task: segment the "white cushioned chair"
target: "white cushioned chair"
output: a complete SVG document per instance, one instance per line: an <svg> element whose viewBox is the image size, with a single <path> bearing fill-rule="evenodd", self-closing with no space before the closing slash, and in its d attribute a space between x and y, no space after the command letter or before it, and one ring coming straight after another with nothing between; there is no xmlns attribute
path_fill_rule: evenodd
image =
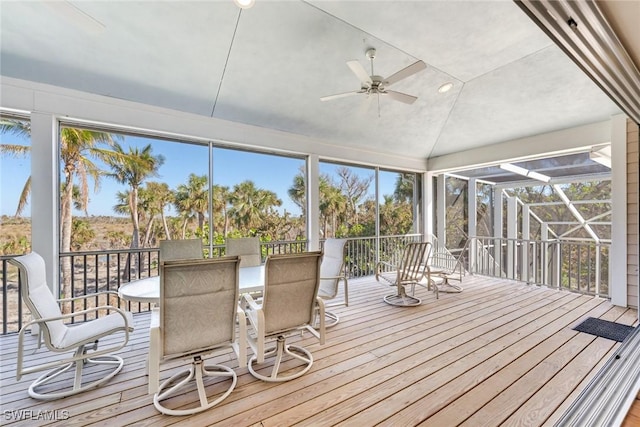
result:
<svg viewBox="0 0 640 427"><path fill-rule="evenodd" d="M257 266L261 265L262 260L259 237L247 237L243 238L227 238L226 243L226 256L239 256L240 260L240 266L243 267Z"/></svg>
<svg viewBox="0 0 640 427"><path fill-rule="evenodd" d="M348 282L345 270L345 259L344 250L347 240L330 238L324 242L322 259L320 273L320 284L318 294L319 297L326 301L325 308L339 306L343 305L348 307ZM327 328L335 326L340 320L338 315L331 312L325 311L325 316L329 320L326 324ZM337 300L339 289L339 285L342 280L344 284L342 300Z"/></svg>
<svg viewBox="0 0 640 427"><path fill-rule="evenodd" d="M149 388L156 391L153 398L154 406L162 413L170 415L189 415L209 409L225 399L235 387L237 378L233 369L222 364L204 365L203 355L231 348L237 356L240 367L246 366L246 322L243 311L238 308L239 291L238 287L239 261L237 257L224 257L213 259L162 261L160 267L160 311L154 311L151 327ZM190 367L175 374L158 386L150 382L157 381L160 362L175 359L190 359ZM164 401L174 395L188 393L191 382L195 379L198 405L192 408L174 409L167 407ZM210 396L212 387L215 395L209 399L203 377L219 377L231 379L208 387ZM239 340L236 340L236 319L239 327Z"/></svg>
<svg viewBox="0 0 640 427"><path fill-rule="evenodd" d="M301 331L307 330L323 344L325 339L325 317L323 300L317 296L319 285L319 279L321 252L305 252L305 253L282 255L272 255L267 258L265 268L265 286L261 305L248 294L243 295L242 303L253 331L246 336L254 354L249 360L248 369L255 378L270 382L281 382L300 377L311 368L313 361L311 353L306 348L286 343L287 338L293 335L300 336ZM283 360L287 356L303 363L302 367L292 367L293 373L279 371ZM261 364L271 356L275 356L270 375L258 373L254 364ZM314 329L315 311L319 310L319 330ZM276 340L275 347L265 348L266 342Z"/></svg>
<svg viewBox="0 0 640 427"><path fill-rule="evenodd" d="M376 267L376 280L383 284L392 286L396 288L396 292L384 297L384 301L391 305L402 306L416 306L421 304L420 298L415 297L415 287L418 285L432 289L438 297L438 290L429 273L428 260L432 246L430 242L414 242L406 245L401 255L400 262L396 265L392 263L380 262ZM411 285L411 295L407 295L405 287Z"/></svg>
<svg viewBox="0 0 640 427"><path fill-rule="evenodd" d="M8 262L18 267L20 274L20 284L23 301L29 309L33 319L21 328L18 339L17 380L21 379L22 375L45 370L50 370L39 377L29 386L28 393L32 398L47 400L58 399L79 393L103 384L118 373L125 363L121 357L110 354L126 346L129 338L129 333L133 331L133 318L131 313L109 305L96 307L63 315L58 304L73 301L90 300L105 294L108 302L109 294L118 297L116 292L103 292L72 298L56 300L46 282L45 261L38 253L32 253L14 258ZM72 356L28 368L24 368L24 334L32 325L38 325L45 345L52 352L61 353L75 350ZM74 325L65 324L62 320L86 314L97 313L101 311L109 313L101 317ZM122 340L104 349L98 350L98 340L103 337L122 332ZM101 375L98 379L88 382L83 382L83 371L93 365L109 366L113 369L105 371L91 369L92 376ZM69 386L65 380L57 382L56 378L70 370L74 373L73 383ZM48 382L52 380L56 381L62 390Z"/></svg>
<svg viewBox="0 0 640 427"><path fill-rule="evenodd" d="M203 259L203 247L201 239L180 239L178 240L161 240L159 243L159 255L160 261L164 261L182 259Z"/></svg>

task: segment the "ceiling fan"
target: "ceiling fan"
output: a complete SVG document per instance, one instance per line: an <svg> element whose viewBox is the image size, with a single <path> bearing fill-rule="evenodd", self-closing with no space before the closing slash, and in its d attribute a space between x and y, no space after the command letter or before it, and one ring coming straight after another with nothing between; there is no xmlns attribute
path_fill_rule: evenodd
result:
<svg viewBox="0 0 640 427"><path fill-rule="evenodd" d="M366 55L371 63L371 75L369 75L359 61L355 60L347 61L347 65L361 82L361 89L354 91L325 96L320 98L321 101L326 101L358 94L374 95L378 95L379 102L379 95L387 95L392 99L408 104L414 103L417 97L403 93L386 89L391 85L412 75L426 68L426 64L420 60L393 74L386 78L374 74L373 67L373 61L376 55L376 49L371 48L366 51Z"/></svg>

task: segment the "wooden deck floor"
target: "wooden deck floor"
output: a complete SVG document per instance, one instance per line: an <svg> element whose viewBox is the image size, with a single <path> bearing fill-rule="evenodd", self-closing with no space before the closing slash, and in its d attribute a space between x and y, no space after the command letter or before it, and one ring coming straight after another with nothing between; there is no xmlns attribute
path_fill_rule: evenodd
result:
<svg viewBox="0 0 640 427"><path fill-rule="evenodd" d="M314 355L315 363L307 374L293 381L277 384L262 382L253 378L245 368L237 369L238 383L231 395L218 407L188 418L164 416L156 411L149 396L144 368L148 344L148 314L136 315L136 330L130 343L121 353L126 362L124 369L105 386L79 395L51 402L38 402L28 397L26 389L34 374L15 382L15 362L16 336L2 337L1 397L4 425L34 425L28 418L40 417L39 424L55 409L61 425L189 425L278 426L299 425L406 426L420 424L430 426L529 426L552 425L619 344L613 341L574 331L572 327L589 316L635 325L636 311L613 306L606 300L478 276L467 276L463 283L465 290L459 294L440 294L440 299L423 289L418 290L424 305L411 308L390 307L381 300L388 291L370 278L350 281L350 306L333 309L342 316L340 324L328 331L326 344L321 347L307 334L300 339ZM177 407L195 401L192 394L175 398L170 403ZM237 368L237 361L226 354L213 359ZM164 367L162 378L168 377L178 364L173 362ZM49 357L47 351L39 350L27 360ZM32 347L36 339L29 337Z"/></svg>

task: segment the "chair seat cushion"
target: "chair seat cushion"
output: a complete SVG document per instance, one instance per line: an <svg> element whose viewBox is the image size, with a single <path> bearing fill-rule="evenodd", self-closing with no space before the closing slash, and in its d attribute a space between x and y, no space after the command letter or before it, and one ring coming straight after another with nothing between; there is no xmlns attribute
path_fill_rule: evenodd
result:
<svg viewBox="0 0 640 427"><path fill-rule="evenodd" d="M57 348L63 348L76 347L84 343L92 342L99 338L118 331L124 331L128 324L129 330L133 330L133 316L131 312L124 312L127 319L126 325L124 319L119 313L113 313L103 317L68 327L66 332L60 341L51 343Z"/></svg>

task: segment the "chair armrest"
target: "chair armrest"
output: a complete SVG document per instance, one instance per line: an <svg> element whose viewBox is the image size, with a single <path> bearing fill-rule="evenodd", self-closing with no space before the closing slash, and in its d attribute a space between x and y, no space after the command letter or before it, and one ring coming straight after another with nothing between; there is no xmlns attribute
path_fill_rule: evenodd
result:
<svg viewBox="0 0 640 427"><path fill-rule="evenodd" d="M379 261L377 265L378 266L385 266L390 267L394 269L397 268L394 264L384 261Z"/></svg>
<svg viewBox="0 0 640 427"><path fill-rule="evenodd" d="M68 298L58 299L57 300L58 303L65 302L71 302L76 300L89 299L87 298L97 297L101 295L113 295L117 297L118 298L120 298L119 294L115 291L102 291L100 292L94 293L80 296L72 297Z"/></svg>
<svg viewBox="0 0 640 427"><path fill-rule="evenodd" d="M133 325L129 325L125 311L112 306L101 306L59 316L37 319L30 321L22 326L18 335L18 349L16 375L16 379L20 380L23 374L28 374L34 372L61 365L61 363L72 362L85 357L75 355L62 360L50 362L40 366L29 368L23 368L24 349L24 335L27 328L34 324L39 324L54 320L60 320L100 310L105 308L114 310L123 317L125 326L124 333L125 335L122 343L100 350L96 350L90 353L90 357L96 357L117 351L125 347L129 340L129 330L133 328ZM50 350L57 351L67 351L68 347L59 349L49 344L51 343L45 343Z"/></svg>
<svg viewBox="0 0 640 427"><path fill-rule="evenodd" d="M320 277L320 280L329 280L338 279L342 279L346 278L346 275L339 275L337 276L328 276Z"/></svg>
<svg viewBox="0 0 640 427"><path fill-rule="evenodd" d="M112 310L116 312L122 316L125 320L125 324L128 328L127 318L124 310L118 308L113 306L100 306L91 308L66 314L59 316L36 319L32 320L27 323L23 325L21 329L23 329L34 324L38 324L56 320L61 320L78 316L101 310Z"/></svg>

